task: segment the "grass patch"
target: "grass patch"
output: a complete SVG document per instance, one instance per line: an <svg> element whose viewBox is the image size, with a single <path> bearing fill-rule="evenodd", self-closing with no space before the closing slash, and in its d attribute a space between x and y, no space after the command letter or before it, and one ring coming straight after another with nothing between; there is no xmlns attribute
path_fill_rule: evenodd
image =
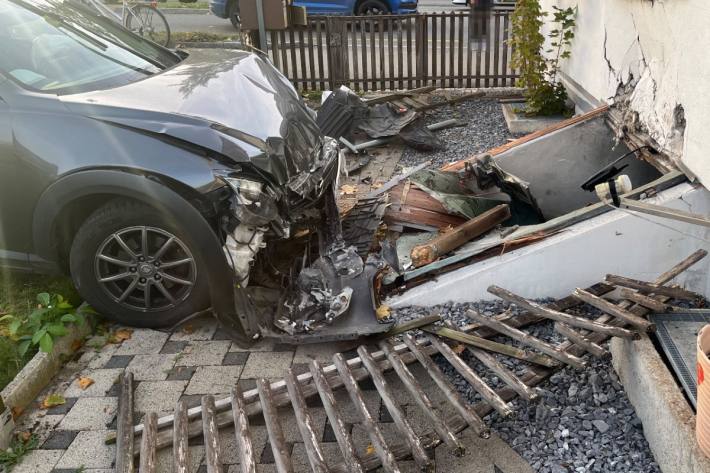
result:
<svg viewBox="0 0 710 473"><path fill-rule="evenodd" d="M239 39L237 34L231 35L227 35L202 32L175 32L171 33L170 40L171 43L176 44L187 42L216 42L233 41Z"/></svg>
<svg viewBox="0 0 710 473"><path fill-rule="evenodd" d="M190 3L185 3L177 1L168 1L166 2L159 2L157 6L158 9L165 8L181 8L198 9L202 9L206 10L209 9L209 2L199 2L201 1Z"/></svg>
<svg viewBox="0 0 710 473"><path fill-rule="evenodd" d="M33 435L25 440L18 437L14 439L9 449L0 452L0 471L11 471L22 459L26 454L38 446L38 438Z"/></svg>
<svg viewBox="0 0 710 473"><path fill-rule="evenodd" d="M53 294L60 294L67 299L72 305L77 306L81 303L81 299L75 289L70 279L65 277L56 277L23 273L0 272L0 315L10 314L24 320L37 306L37 293L46 292ZM8 323L0 323L0 390L6 386L32 357L36 352L36 348L32 348L23 356L19 355L17 342L9 336Z"/></svg>

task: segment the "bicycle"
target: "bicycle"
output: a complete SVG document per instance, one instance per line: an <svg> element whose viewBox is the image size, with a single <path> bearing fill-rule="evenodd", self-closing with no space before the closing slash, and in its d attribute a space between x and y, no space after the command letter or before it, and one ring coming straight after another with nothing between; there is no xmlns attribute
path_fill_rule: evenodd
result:
<svg viewBox="0 0 710 473"><path fill-rule="evenodd" d="M123 0L122 7L120 15L108 7L100 0L85 0L103 15L118 22L131 31L158 44L168 47L171 32L167 21L162 13L158 10L156 1L146 2L140 2Z"/></svg>

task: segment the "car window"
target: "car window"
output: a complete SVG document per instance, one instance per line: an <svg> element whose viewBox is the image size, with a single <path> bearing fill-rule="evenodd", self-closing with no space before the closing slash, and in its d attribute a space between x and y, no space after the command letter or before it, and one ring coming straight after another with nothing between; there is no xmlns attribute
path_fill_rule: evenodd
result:
<svg viewBox="0 0 710 473"><path fill-rule="evenodd" d="M180 61L180 57L167 50L137 36L104 18L92 13L81 6L61 1L54 2L46 1L28 4L6 0L0 0L0 42L8 52L0 55L0 69L5 75L31 90L59 94L75 93L119 86L156 74Z"/></svg>

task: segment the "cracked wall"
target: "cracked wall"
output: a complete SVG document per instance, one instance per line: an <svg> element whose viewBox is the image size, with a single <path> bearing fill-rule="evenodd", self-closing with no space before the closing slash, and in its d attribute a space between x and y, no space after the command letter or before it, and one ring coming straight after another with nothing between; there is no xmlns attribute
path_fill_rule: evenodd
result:
<svg viewBox="0 0 710 473"><path fill-rule="evenodd" d="M573 43L571 58L563 64L562 71L600 101L611 104L622 112L625 122L630 123L649 136L681 168L698 177L706 187L710 187L710 156L708 142L710 138L710 26L710 3L705 0L597 0L590 1L555 0L541 0L544 11L552 11L551 5L578 7L576 36Z"/></svg>

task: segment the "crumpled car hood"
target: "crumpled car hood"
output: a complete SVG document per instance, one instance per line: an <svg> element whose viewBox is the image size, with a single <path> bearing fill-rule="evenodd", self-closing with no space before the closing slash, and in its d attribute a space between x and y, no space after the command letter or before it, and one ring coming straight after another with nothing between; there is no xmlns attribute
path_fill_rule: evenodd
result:
<svg viewBox="0 0 710 473"><path fill-rule="evenodd" d="M167 136L214 151L239 163L250 162L269 174L281 185L296 179L303 180L303 173L312 172L319 164L323 138L317 125L296 91L284 76L265 59L255 54L237 50L205 50L191 50L189 56L177 65L161 73L127 85L111 89L60 97L67 107L92 118L130 128Z"/></svg>

